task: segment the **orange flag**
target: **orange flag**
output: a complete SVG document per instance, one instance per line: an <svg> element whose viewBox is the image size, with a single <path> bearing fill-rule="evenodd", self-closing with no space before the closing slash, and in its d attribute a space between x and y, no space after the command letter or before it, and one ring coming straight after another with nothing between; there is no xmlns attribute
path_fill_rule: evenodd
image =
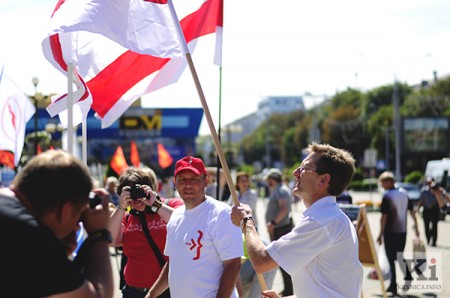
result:
<svg viewBox="0 0 450 298"><path fill-rule="evenodd" d="M110 164L111 168L116 172L116 174L120 175L128 166L127 162L124 155L123 150L121 146L118 146L116 150L111 159Z"/></svg>
<svg viewBox="0 0 450 298"><path fill-rule="evenodd" d="M164 169L168 167L173 163L173 159L169 153L162 144L158 143L157 147L158 151L158 157L159 165Z"/></svg>
<svg viewBox="0 0 450 298"><path fill-rule="evenodd" d="M2 164L12 169L16 168L15 167L14 162L14 155L12 152L4 150L0 150L0 164Z"/></svg>
<svg viewBox="0 0 450 298"><path fill-rule="evenodd" d="M139 154L137 146L135 142L136 141L131 141L130 156L131 162L134 167L139 168L141 163Z"/></svg>

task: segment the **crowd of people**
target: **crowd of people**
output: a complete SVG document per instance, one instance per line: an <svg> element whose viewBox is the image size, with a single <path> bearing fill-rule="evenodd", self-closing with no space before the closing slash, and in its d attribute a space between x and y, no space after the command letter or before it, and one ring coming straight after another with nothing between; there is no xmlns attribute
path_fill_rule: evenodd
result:
<svg viewBox="0 0 450 298"><path fill-rule="evenodd" d="M235 176L238 206L229 193L226 200L217 200L210 188L212 178L200 157L186 156L176 162L173 178L164 180L165 187L158 186L158 178L152 169L128 167L119 177L108 177L102 187L96 187L86 167L75 157L61 150L51 150L33 157L16 177L9 188L0 189L0 230L8 241L0 245L0 254L6 257L3 264L9 273L2 280L2 294L6 297L112 297L119 287L124 298L181 297L361 297L363 272L358 253L358 236L354 225L336 203L353 203L346 190L355 173L355 160L349 152L326 144L313 143L307 148L308 154L292 173L293 185L289 186L280 170L272 169L264 176L268 191L266 200L264 222L256 221L256 208L259 195L253 184L249 172L238 172ZM391 270L391 283L387 291L397 294L395 263L397 254L404 251L406 236L406 217L409 209L419 237L414 209L405 193L395 188L395 179L393 173L385 172L378 178L384 190L381 207L379 243L384 243ZM440 208L447 194L430 179L422 192L418 206L422 207L427 241L431 245L437 245L437 221L431 208ZM111 247L122 253L120 285L114 285L110 254ZM280 292L271 290L277 269L281 272L284 289ZM305 209L299 218L292 218L292 205L299 200L303 202ZM87 235L81 245L76 237L81 228ZM266 229L269 239L260 238L258 230ZM88 207L92 197L98 198L99 202ZM23 280L27 280L27 287L21 287ZM266 283L261 285L260 274Z"/></svg>

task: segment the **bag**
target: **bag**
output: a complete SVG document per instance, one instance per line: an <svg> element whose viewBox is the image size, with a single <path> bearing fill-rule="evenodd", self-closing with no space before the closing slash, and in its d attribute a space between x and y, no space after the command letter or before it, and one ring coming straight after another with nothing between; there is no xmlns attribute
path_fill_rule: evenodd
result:
<svg viewBox="0 0 450 298"><path fill-rule="evenodd" d="M413 240L413 255L414 259L420 258L421 259L425 259L426 261L426 250L425 246L423 242L420 238L416 237ZM424 271L426 270L426 262L420 266L415 269L415 272L420 275Z"/></svg>
<svg viewBox="0 0 450 298"><path fill-rule="evenodd" d="M380 245L379 244L377 251L377 257L379 266L383 276L384 281L385 280L389 280L391 276L390 271L390 267L389 262L387 258L385 250L384 243ZM378 280L378 274L376 268L372 268L370 272L368 278Z"/></svg>

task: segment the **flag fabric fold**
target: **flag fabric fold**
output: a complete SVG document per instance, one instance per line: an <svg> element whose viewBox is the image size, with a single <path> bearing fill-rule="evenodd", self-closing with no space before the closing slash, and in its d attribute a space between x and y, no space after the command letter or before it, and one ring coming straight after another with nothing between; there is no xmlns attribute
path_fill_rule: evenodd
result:
<svg viewBox="0 0 450 298"><path fill-rule="evenodd" d="M130 158L131 162L134 167L139 168L141 165L140 157L139 154L136 142L134 141L131 142L130 151Z"/></svg>
<svg viewBox="0 0 450 298"><path fill-rule="evenodd" d="M117 175L121 175L121 174L128 166L127 162L124 155L123 150L121 146L118 146L116 149L115 153L113 155L110 162L110 166L114 171Z"/></svg>
<svg viewBox="0 0 450 298"><path fill-rule="evenodd" d="M24 145L26 123L29 121L36 111L34 106L29 99L12 80L7 77L4 71L5 67L2 65L0 69L0 150L10 151L14 156L14 165L18 166Z"/></svg>
<svg viewBox="0 0 450 298"><path fill-rule="evenodd" d="M87 96L83 91L83 83L78 84L82 90L75 101L79 98L89 99L89 94L92 98L92 109L96 112L96 116L101 119L103 128L110 126L125 112L134 101L144 94L166 86L177 81L186 67L186 62L184 58L162 54L161 55L143 54L143 51L136 51L135 46L140 42L148 41L149 37L137 32L134 40L129 43L121 42L119 37L136 32L137 26L120 28L121 21L112 20L106 34L102 35L90 32L105 32L105 25L101 23L96 27L97 22L90 23L85 20L75 24L74 17L68 18L73 22L71 29L62 17L55 18L58 12L65 12L69 6L64 7L69 1L74 4L73 0L67 0L56 9L52 19L60 25L54 28L49 38L43 41L44 54L49 61L64 73L64 65L63 61L74 61L75 69L74 79L78 77L86 84ZM223 20L222 0L205 0L199 7L180 21L180 26L191 51L196 40L205 35L221 31ZM164 0L112 0L116 2L134 3L134 1L147 2L162 2L164 4L146 3L150 5L166 5ZM81 0L82 4L92 1L101 7L107 6L109 12L113 3L103 4L97 4L105 0ZM72 31L76 28L83 28L90 31ZM52 45L49 41L53 39L59 42ZM154 10L146 10L145 17ZM63 62L57 63L55 58L61 58ZM120 3L120 8L126 4ZM216 45L216 50L222 48ZM107 14L103 11L101 15Z"/></svg>
<svg viewBox="0 0 450 298"><path fill-rule="evenodd" d="M85 40L83 36L79 36L82 32L94 34L100 34L106 39L114 41L117 47L122 47L138 53L162 57L175 57L184 55L185 48L181 43L177 32L178 20L174 18L168 0L59 0L53 13L50 23L49 36L43 40L42 45L45 57L58 69L69 76L66 64L71 63L76 66L78 62L77 48L84 46L79 44ZM91 95L83 79L75 66L72 82L76 85L77 89L73 94L74 113L73 125L77 125L86 117L92 102ZM67 94L53 99L48 108L48 112L52 117L59 113L62 126L67 128L67 116L61 113L67 110ZM103 47L101 51L110 51L109 47Z"/></svg>
<svg viewBox="0 0 450 298"><path fill-rule="evenodd" d="M161 143L158 143L157 145L158 157L158 161L161 168L165 169L172 165L173 161L173 159L169 152L166 149Z"/></svg>

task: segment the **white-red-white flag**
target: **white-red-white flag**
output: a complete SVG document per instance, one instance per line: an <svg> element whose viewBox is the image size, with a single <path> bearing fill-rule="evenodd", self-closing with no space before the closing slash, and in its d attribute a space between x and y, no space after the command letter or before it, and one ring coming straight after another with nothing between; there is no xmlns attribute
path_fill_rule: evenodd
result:
<svg viewBox="0 0 450 298"><path fill-rule="evenodd" d="M35 108L29 99L12 80L5 75L4 66L0 64L0 150L11 151L14 155L14 164L17 166L20 160L24 144L26 124L31 118L35 112Z"/></svg>
<svg viewBox="0 0 450 298"><path fill-rule="evenodd" d="M63 57L64 49L72 47L73 51L66 55L74 61L76 70L75 79L78 75L86 83L86 88L89 92L85 97L92 96L92 109L96 112L96 116L101 119L103 128L111 125L126 111L133 102L144 94L155 90L177 81L183 70L184 57L167 58L142 54L133 51L101 35L82 31L79 31L75 34L71 34L70 40L63 39L50 36L49 41L53 40L53 45L44 41L44 53L50 49L52 57ZM222 0L206 0L180 21L181 27L187 43L193 42L199 37L216 32L218 27L222 26ZM66 34L55 34L59 37ZM84 90L83 85L79 84L81 89Z"/></svg>
<svg viewBox="0 0 450 298"><path fill-rule="evenodd" d="M43 40L43 50L46 57L55 67L64 73L68 71L67 63L71 63L75 66L72 80L77 87L72 97L76 107L73 125L80 123L86 116L91 103L90 94L85 84L84 73L77 69L78 59L78 48L85 46L79 43L87 40L79 33L84 32L92 34L99 34L115 43L115 48L119 45L136 53L151 55L159 57L174 57L181 56L187 51L187 47L180 37L179 23L170 0L59 0L53 13L50 23L49 36ZM67 98L63 97L54 98L48 109L51 116L61 113L67 106ZM111 51L107 46L97 49L99 55L103 51ZM68 121L63 117L60 122L66 127ZM96 68L95 62L91 67Z"/></svg>

